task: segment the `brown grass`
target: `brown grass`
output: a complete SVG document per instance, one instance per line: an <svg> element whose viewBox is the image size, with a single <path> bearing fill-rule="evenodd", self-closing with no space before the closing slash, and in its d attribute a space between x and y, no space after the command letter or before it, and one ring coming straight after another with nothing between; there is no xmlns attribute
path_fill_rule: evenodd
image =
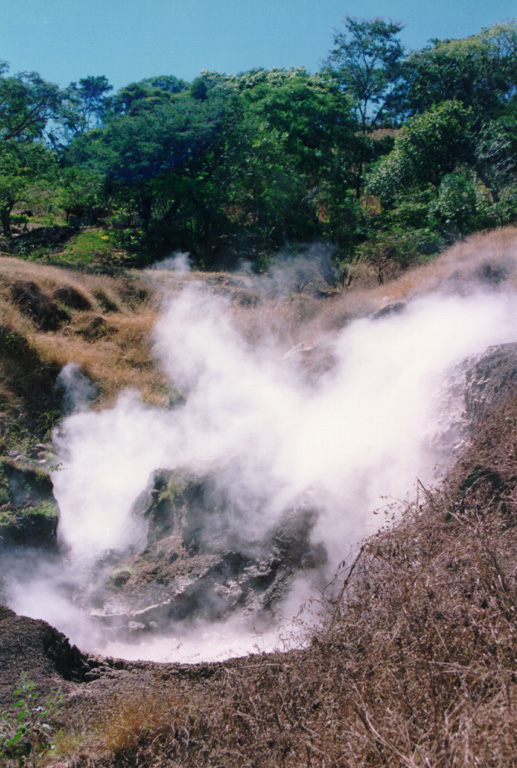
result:
<svg viewBox="0 0 517 768"><path fill-rule="evenodd" d="M4 332L0 362L0 408L4 423L25 419L26 427L33 430L40 414L50 410L57 414L60 406L53 387L60 369L68 362L76 362L96 384L100 393L97 406L109 405L123 388L134 387L149 401L159 405L166 402L166 387L162 374L154 365L150 341L158 304L143 278L130 273L116 277L87 274L9 258L0 258L0 317ZM16 299L15 289L28 287L45 306L45 319L51 318L50 329ZM17 353L12 342L14 338L24 340Z"/></svg>
<svg viewBox="0 0 517 768"><path fill-rule="evenodd" d="M105 317L83 313L76 316L61 334L32 333L32 344L46 357L54 361L61 367L71 361L79 364L86 374L100 386L102 394L98 407L109 405L122 389L129 387L139 390L147 401L156 404L163 404L164 377L156 370L150 347L152 330L156 319L156 312L151 308L144 308L140 313L123 312ZM99 317L104 321L100 324L95 323Z"/></svg>
<svg viewBox="0 0 517 768"><path fill-rule="evenodd" d="M462 290L477 280L488 286L497 285L500 278L517 287L517 227L477 235L457 245L427 265L409 271L386 285L364 288L361 281L329 292L325 298L306 292L294 292L283 298L265 296L256 284L246 289L246 282L226 274L175 273L150 270L140 274L128 272L118 277L88 274L11 258L0 258L0 313L3 325L24 337L40 359L42 365L56 369L68 362L77 362L97 384L100 392L99 405L110 403L124 387L138 388L148 402L166 404L168 387L161 373L154 364L150 342L153 325L163 300L180 291L185 284L202 279L210 289L228 298L237 326L252 345L270 335L287 351L297 345L325 347L326 340L353 317L369 314L391 302L407 299L433 289ZM68 320L52 330L43 329L13 300L12 288L15 283L34 283L43 296L68 315ZM16 386L4 374L2 388L4 405L23 406L16 394ZM359 275L361 265L353 267Z"/></svg>
<svg viewBox="0 0 517 768"><path fill-rule="evenodd" d="M149 755L158 754L161 765L175 759L180 760L188 750L193 736L197 742L208 727L207 719L200 708L194 702L171 691L165 693L156 688L139 694L122 699L115 704L105 726L105 738L107 747L111 752L117 765L130 767L138 764L143 752Z"/></svg>
<svg viewBox="0 0 517 768"><path fill-rule="evenodd" d="M459 243L428 263L408 270L384 285L378 285L370 268L364 263L353 264L349 267L353 278L350 286L335 290L323 298L302 292L278 299L263 297L255 303L245 306L236 301L233 305L235 318L247 337L254 342L269 334L282 342L287 349L298 344L322 344L353 318L370 315L390 303L407 300L439 289L445 293L466 292L477 286L490 290L502 284L517 289L517 227L507 227L473 236Z"/></svg>
<svg viewBox="0 0 517 768"><path fill-rule="evenodd" d="M425 265L405 272L396 280L386 286L382 286L376 291L390 301L406 299L418 294L440 289L453 290L461 281L466 286L478 281L482 284L491 285L497 284L498 278L507 280L515 289L517 285L517 227L511 226L475 235L457 243L442 254Z"/></svg>

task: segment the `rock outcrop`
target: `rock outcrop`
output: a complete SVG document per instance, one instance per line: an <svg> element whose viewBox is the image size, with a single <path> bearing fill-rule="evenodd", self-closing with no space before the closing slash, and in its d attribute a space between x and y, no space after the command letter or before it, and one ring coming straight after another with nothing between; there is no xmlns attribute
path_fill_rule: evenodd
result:
<svg viewBox="0 0 517 768"><path fill-rule="evenodd" d="M497 405L509 397L515 397L517 393L517 343L509 343L488 348L486 352L467 371L465 396L466 414L469 422L475 422L483 418Z"/></svg>
<svg viewBox="0 0 517 768"><path fill-rule="evenodd" d="M113 556L105 565L105 579L91 598L101 621L118 633L127 635L166 628L170 623L200 618L212 620L226 618L234 611L245 609L257 615L271 610L286 593L293 578L298 573L313 570L326 564L326 553L324 547L311 541L311 533L318 513L308 504L303 502L285 513L279 523L251 541L244 527L235 526L231 502L218 490L214 475L196 476L184 470L159 470L153 474L148 487L135 503L134 514L148 519L148 543L144 550L117 561Z"/></svg>
<svg viewBox="0 0 517 768"><path fill-rule="evenodd" d="M53 495L52 484L49 476L45 470L38 467L36 463L21 456L0 460L0 549L14 545L45 548L47 550L57 550L56 534L58 521L57 506ZM35 450L37 457L45 452L45 445L36 445Z"/></svg>
<svg viewBox="0 0 517 768"><path fill-rule="evenodd" d="M28 673L42 695L47 694L59 687L65 681L80 681L90 668L85 657L76 647L71 645L66 637L45 622L17 615L9 609L0 604L0 709L5 709L12 704L12 692L19 682L21 676Z"/></svg>

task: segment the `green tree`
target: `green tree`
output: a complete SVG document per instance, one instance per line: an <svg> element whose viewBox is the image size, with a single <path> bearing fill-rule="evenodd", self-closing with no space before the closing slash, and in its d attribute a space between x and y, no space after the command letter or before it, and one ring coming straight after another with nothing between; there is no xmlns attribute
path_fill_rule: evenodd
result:
<svg viewBox="0 0 517 768"><path fill-rule="evenodd" d="M119 221L137 216L141 233L139 242L149 250L164 247L167 237L186 237L186 230L192 227L192 222L187 223L189 205L191 214L195 187L207 184L214 158L214 148L219 145L220 128L225 113L224 104L226 96L223 88L212 87L209 99L199 100L184 88L159 88L147 81L131 85L115 96L112 109L107 118L105 127L77 137L70 147L67 157L69 162L78 164L104 176L106 193L114 200L121 214ZM169 243L168 248L184 247L181 242Z"/></svg>
<svg viewBox="0 0 517 768"><path fill-rule="evenodd" d="M325 64L342 89L353 97L362 132L365 133L394 116L393 108L396 103L397 87L400 81L404 49L397 37L403 27L399 24L378 18L370 21L362 21L348 17L344 20L346 31L335 33L334 46Z"/></svg>
<svg viewBox="0 0 517 768"><path fill-rule="evenodd" d="M105 76L90 76L80 79L78 83L72 82L66 91L66 103L63 108L61 120L65 125L69 133L73 136L96 127L102 126L105 120L108 103L108 93L113 89Z"/></svg>
<svg viewBox="0 0 517 768"><path fill-rule="evenodd" d="M437 190L444 175L452 173L457 165L473 161L474 153L472 127L472 111L464 106L460 102L448 101L410 119L396 137L393 150L381 159L370 175L368 186L369 191L380 196L385 204L393 203L399 193L404 195L410 187L423 187L429 183Z"/></svg>
<svg viewBox="0 0 517 768"><path fill-rule="evenodd" d="M104 180L101 175L88 169L75 166L60 168L56 198L56 202L60 209L64 211L67 222L74 221L74 216L88 223L94 223L96 208L102 203L103 195L102 185Z"/></svg>
<svg viewBox="0 0 517 768"><path fill-rule="evenodd" d="M39 142L22 142L13 139L6 141L0 142L0 221L4 237L11 237L11 214L16 203L23 201L30 202L31 193L35 192L38 185L42 185L54 178L57 168L54 153Z"/></svg>
<svg viewBox="0 0 517 768"><path fill-rule="evenodd" d="M450 233L463 236L476 229L478 215L477 210L477 195L472 172L457 172L453 174L448 174L443 177L437 191L436 198L431 207L432 213L439 218L442 226Z"/></svg>
<svg viewBox="0 0 517 768"><path fill-rule="evenodd" d="M143 82L158 90L173 94L179 93L183 91L188 90L189 86L185 81L172 75L161 75L144 79Z"/></svg>
<svg viewBox="0 0 517 768"><path fill-rule="evenodd" d="M335 199L342 197L350 184L350 159L356 145L355 126L350 99L337 88L334 81L325 74L309 75L303 68L287 70L259 70L236 77L236 85L242 100L243 114L239 163L243 171L233 174L233 208L240 212L242 225L249 233L256 232L264 243L280 244L290 240L308 239L330 233L324 231L330 226L329 209Z"/></svg>
<svg viewBox="0 0 517 768"><path fill-rule="evenodd" d="M21 73L9 76L7 62L0 62L0 140L9 141L14 139L21 140L34 140L43 136L50 120L58 117L63 96L58 86L43 80L36 72Z"/></svg>
<svg viewBox="0 0 517 768"><path fill-rule="evenodd" d="M170 103L174 96L189 89L188 83L173 76L164 75L148 78L128 85L119 90L110 100L109 106L111 114L127 115L152 109L157 102L164 103Z"/></svg>
<svg viewBox="0 0 517 768"><path fill-rule="evenodd" d="M476 159L475 166L477 174L490 193L494 203L499 204L503 198L514 194L517 181L517 119L509 113L497 119L490 121L483 125L476 137Z"/></svg>
<svg viewBox="0 0 517 768"><path fill-rule="evenodd" d="M499 114L506 104L514 98L517 79L517 21L513 20L493 26L465 39L451 40L433 40L430 46L411 54L404 63L405 95L405 110L410 115L423 112L444 101L455 100L473 108L479 120L483 121Z"/></svg>

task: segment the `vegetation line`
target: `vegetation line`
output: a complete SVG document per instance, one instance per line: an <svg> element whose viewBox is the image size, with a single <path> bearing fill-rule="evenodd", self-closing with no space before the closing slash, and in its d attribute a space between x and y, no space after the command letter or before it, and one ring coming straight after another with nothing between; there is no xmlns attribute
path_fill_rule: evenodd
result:
<svg viewBox="0 0 517 768"><path fill-rule="evenodd" d="M115 95L105 76L86 76L62 90L35 73L9 74L6 62L0 68L0 218L3 250L24 257L108 269L121 264L144 265L175 252L189 253L196 268L232 268L245 261L263 271L280 249L296 250L298 244L324 239L334 244L334 259L345 285L355 276L349 266L359 261L369 263L381 283L403 267L428 257L469 233L510 224L516 217L516 131L517 22L503 22L463 40L435 40L420 51L406 52L398 37L402 27L388 20L361 21L347 17L321 70L312 75L302 68L249 71L236 76L204 71L190 84L167 73L124 86Z"/></svg>

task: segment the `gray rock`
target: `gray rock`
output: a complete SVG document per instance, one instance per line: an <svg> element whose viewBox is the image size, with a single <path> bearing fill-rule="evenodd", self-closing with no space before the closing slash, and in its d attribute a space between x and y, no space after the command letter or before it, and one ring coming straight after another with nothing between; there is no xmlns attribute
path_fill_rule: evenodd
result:
<svg viewBox="0 0 517 768"><path fill-rule="evenodd" d="M92 598L97 608L98 621L129 640L136 633L164 629L170 624L200 618L212 620L226 618L235 611L245 609L256 614L271 610L286 593L296 573L322 568L326 563L326 551L322 544L312 544L311 533L317 518L317 510L302 502L285 513L277 524L263 534L261 539L250 542L245 539L246 531L238 535L229 523L232 513L230 500L218 489L213 475L196 476L185 470L168 471L160 470L153 473L147 488L134 505L133 514L149 519L148 545L142 552L133 554L116 563Z"/></svg>
<svg viewBox="0 0 517 768"><path fill-rule="evenodd" d="M401 313L405 310L406 306L406 301L396 301L388 304L380 309L374 313L373 318L376 320L380 319L397 314Z"/></svg>
<svg viewBox="0 0 517 768"><path fill-rule="evenodd" d="M486 352L471 365L466 374L466 388L465 393L466 415L469 422L474 423L487 415L497 405L507 398L517 394L517 343L509 343L496 346L489 347Z"/></svg>

